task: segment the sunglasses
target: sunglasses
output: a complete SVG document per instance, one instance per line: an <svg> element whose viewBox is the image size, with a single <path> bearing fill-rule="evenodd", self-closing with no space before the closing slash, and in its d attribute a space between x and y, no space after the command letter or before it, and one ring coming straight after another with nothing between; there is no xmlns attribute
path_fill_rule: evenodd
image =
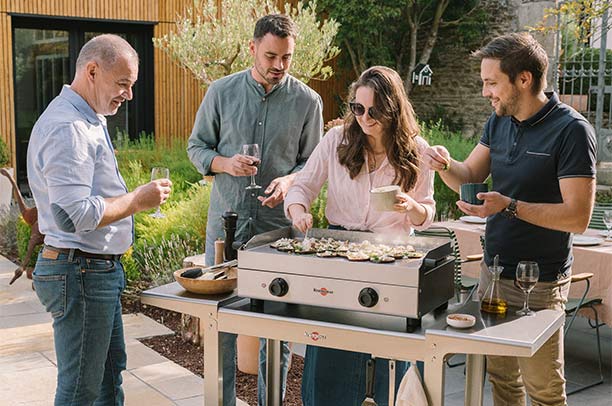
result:
<svg viewBox="0 0 612 406"><path fill-rule="evenodd" d="M356 116L361 116L365 114L366 113L366 109L362 104L353 102L350 102L349 105L351 112ZM369 107L367 110L369 117L373 119L374 120L378 120L381 116L377 109L374 107Z"/></svg>

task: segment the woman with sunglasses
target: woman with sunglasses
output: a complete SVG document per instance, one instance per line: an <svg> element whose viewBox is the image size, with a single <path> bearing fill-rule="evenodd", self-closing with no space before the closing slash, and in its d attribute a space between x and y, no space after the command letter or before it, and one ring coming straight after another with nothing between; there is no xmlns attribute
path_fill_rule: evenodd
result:
<svg viewBox="0 0 612 406"><path fill-rule="evenodd" d="M433 192L434 173L421 160L421 155L428 146L427 142L418 135L419 129L412 106L407 97L400 76L391 68L376 66L365 70L349 89L349 108L342 125L330 129L311 155L303 170L299 172L285 199L285 212L295 227L304 232L312 227L312 217L309 212L310 205L317 197L323 184L328 181L326 213L331 228L365 231L393 235L409 235L413 229L425 229L432 223L435 211ZM302 399L305 406L319 406L360 405L365 391L365 365L371 355L325 348L308 346L302 381ZM402 191L397 194L394 211L376 211L370 204L370 189L388 185L399 185ZM376 367L375 400L381 406L388 405L388 360L378 359ZM396 381L398 385L407 368L407 363L398 362L396 366Z"/></svg>

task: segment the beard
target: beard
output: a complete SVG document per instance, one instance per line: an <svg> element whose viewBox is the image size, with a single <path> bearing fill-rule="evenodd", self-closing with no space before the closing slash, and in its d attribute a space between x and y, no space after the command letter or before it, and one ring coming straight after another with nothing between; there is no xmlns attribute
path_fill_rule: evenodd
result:
<svg viewBox="0 0 612 406"><path fill-rule="evenodd" d="M507 100L508 101L502 102L501 99L498 106L495 110L495 112L498 117L515 115L518 110L519 91L513 86L512 91Z"/></svg>
<svg viewBox="0 0 612 406"><path fill-rule="evenodd" d="M285 76L288 71L281 71L268 69L266 70L257 64L254 65L260 77L265 80L267 84L274 85L279 84ZM274 77L273 74L279 75Z"/></svg>

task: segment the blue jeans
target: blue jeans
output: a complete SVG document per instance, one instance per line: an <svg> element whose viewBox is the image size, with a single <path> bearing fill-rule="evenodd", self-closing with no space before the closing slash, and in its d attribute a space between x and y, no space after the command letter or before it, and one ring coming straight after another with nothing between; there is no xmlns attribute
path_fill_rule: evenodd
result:
<svg viewBox="0 0 612 406"><path fill-rule="evenodd" d="M68 254L61 254L55 259L46 259L39 254L33 276L35 290L40 301L51 314L53 319L54 340L58 370L55 406L120 406L124 404L121 372L126 369L127 359L122 325L120 295L125 286L123 267L119 261L88 259L78 257L70 258Z"/></svg>
<svg viewBox="0 0 612 406"><path fill-rule="evenodd" d="M267 389L265 380L266 370L267 341L264 339L260 338L259 355L258 378L258 406L265 406L266 390ZM289 363L291 354L291 350L288 342L281 341L281 375L282 395L282 399L284 399L286 388L286 383Z"/></svg>
<svg viewBox="0 0 612 406"><path fill-rule="evenodd" d="M302 381L302 399L304 406L334 406L341 405L360 406L365 397L366 389L366 361L372 357L368 354L313 346L307 346ZM379 406L388 406L389 371L388 360L377 358L375 373L374 398ZM409 363L398 360L396 364L396 372L395 381L397 390L404 375L408 369Z"/></svg>

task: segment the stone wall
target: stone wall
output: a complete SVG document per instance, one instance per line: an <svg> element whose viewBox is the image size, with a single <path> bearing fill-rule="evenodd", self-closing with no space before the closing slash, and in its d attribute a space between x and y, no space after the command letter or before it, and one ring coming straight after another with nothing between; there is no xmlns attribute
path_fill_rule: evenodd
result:
<svg viewBox="0 0 612 406"><path fill-rule="evenodd" d="M454 129L461 130L465 137L480 136L484 124L492 112L490 102L481 96L480 61L470 57L470 53L484 45L493 38L499 35L523 30L526 25L536 25L543 15L545 8L555 6L552 1L503 0L483 0L482 5L488 16L487 32L476 42L466 45L457 46L455 28L441 29L435 51L430 61L433 74L431 86L415 86L410 96L417 114L422 120L444 115L444 121ZM554 44L550 41L542 41L551 58L554 54Z"/></svg>

